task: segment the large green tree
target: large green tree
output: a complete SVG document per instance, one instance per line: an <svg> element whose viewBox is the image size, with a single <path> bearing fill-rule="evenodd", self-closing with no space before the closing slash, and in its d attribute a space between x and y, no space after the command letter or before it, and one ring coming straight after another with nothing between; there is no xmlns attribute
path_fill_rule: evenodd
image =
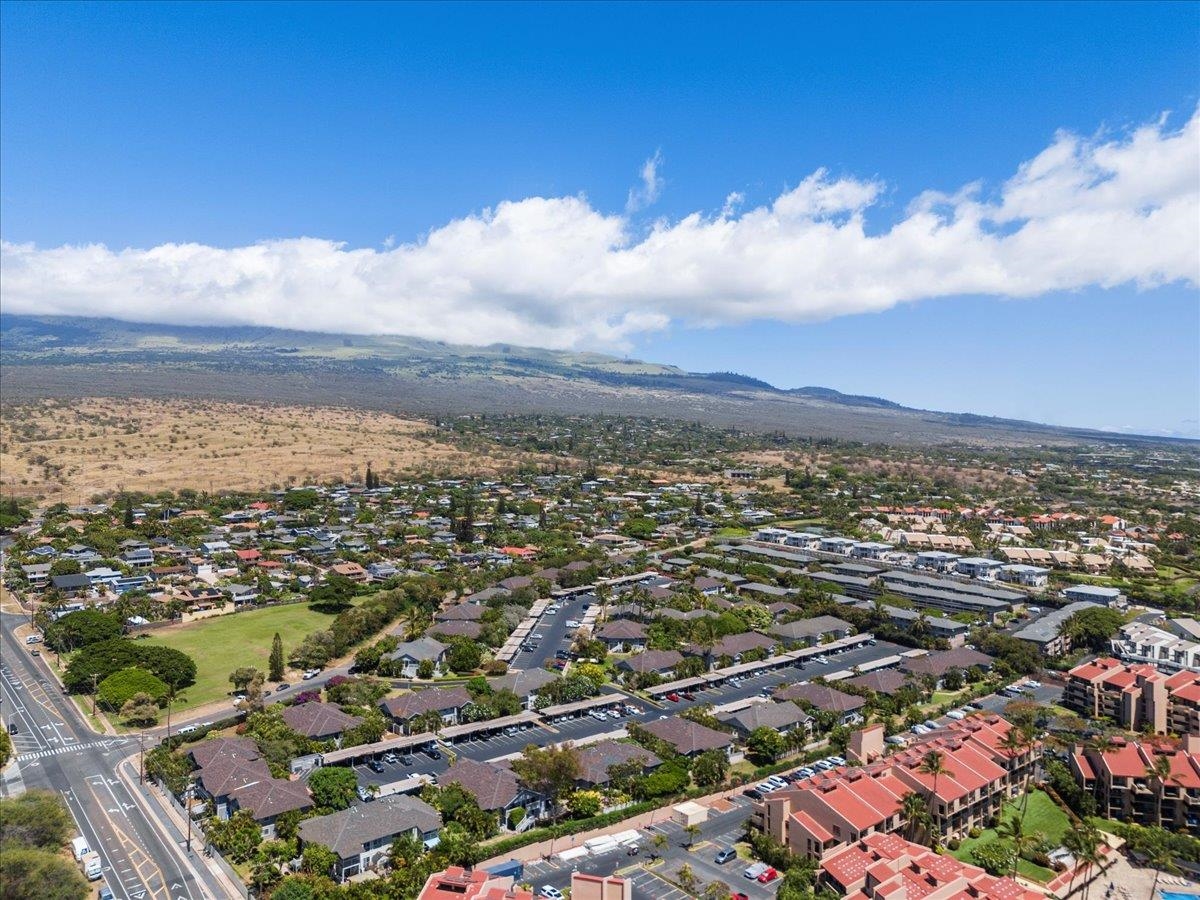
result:
<svg viewBox="0 0 1200 900"><path fill-rule="evenodd" d="M145 694L155 703L164 699L169 689L166 683L148 670L135 666L114 672L99 683L97 693L97 702L104 708L110 711L118 711L137 694Z"/></svg>
<svg viewBox="0 0 1200 900"><path fill-rule="evenodd" d="M548 798L553 813L557 811L559 803L564 794L573 788L581 773L581 766L578 753L571 745L542 748L532 744L527 746L520 757L512 760L511 769L520 781L532 790Z"/></svg>
<svg viewBox="0 0 1200 900"><path fill-rule="evenodd" d="M66 614L45 628L44 637L46 645L57 652L70 652L92 644L117 638L122 634L123 628L120 618L115 614L94 609L84 609Z"/></svg>
<svg viewBox="0 0 1200 900"><path fill-rule="evenodd" d="M282 640L280 634L276 632L273 638L272 647L269 659L269 680L276 682L282 680L284 671L285 661Z"/></svg>
<svg viewBox="0 0 1200 900"><path fill-rule="evenodd" d="M322 811L336 811L348 808L356 797L357 779L352 769L339 766L326 766L318 769L309 777L309 786L315 806Z"/></svg>

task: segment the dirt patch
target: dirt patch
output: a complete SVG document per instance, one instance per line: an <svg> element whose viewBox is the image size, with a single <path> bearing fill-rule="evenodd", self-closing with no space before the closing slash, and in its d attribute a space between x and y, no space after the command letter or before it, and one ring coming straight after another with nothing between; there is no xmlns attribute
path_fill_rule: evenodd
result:
<svg viewBox="0 0 1200 900"><path fill-rule="evenodd" d="M7 495L76 503L121 489L143 492L189 488L203 491L253 489L363 477L368 461L382 477L461 473L498 474L539 458L478 444L467 451L442 442L432 424L383 412L330 407L313 407L209 401L89 398L70 401L45 401L5 406L0 412L0 490Z"/></svg>

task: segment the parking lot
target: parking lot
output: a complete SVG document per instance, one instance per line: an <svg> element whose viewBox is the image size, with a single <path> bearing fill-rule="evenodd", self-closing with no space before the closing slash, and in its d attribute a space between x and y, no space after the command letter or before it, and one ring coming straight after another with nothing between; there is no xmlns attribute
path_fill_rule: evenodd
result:
<svg viewBox="0 0 1200 900"><path fill-rule="evenodd" d="M723 812L713 810L693 842L680 823L668 819L669 811L663 810L664 821L653 823L640 830L644 837L637 856L630 856L626 848L620 847L599 855L589 855L566 861L559 859L556 854L577 845L572 838L563 838L553 857L526 864L524 879L534 885L535 891L545 885L564 890L569 887L572 872L599 875L622 875L633 880L636 897L646 896L660 900L683 900L690 895L671 883L682 864L688 864L697 878L697 889L710 882L720 881L729 886L731 892L744 892L753 900L765 900L775 895L779 882L762 884L742 876L750 861L738 858L720 866L714 860L720 850L733 847L744 835L746 822L751 810L750 801L744 797L733 797L729 802L730 808ZM651 840L656 833L665 836L669 843L660 850L663 862L648 869L644 867L651 859Z"/></svg>
<svg viewBox="0 0 1200 900"><path fill-rule="evenodd" d="M520 649L509 665L514 669L539 669L548 661L554 659L556 650L569 650L575 630L567 626L567 621L582 621L584 614L584 606L595 602L595 596L589 593L563 600L557 613L543 613L527 640L538 647L535 651Z"/></svg>
<svg viewBox="0 0 1200 900"><path fill-rule="evenodd" d="M460 756L479 761L496 759L520 752L529 744L541 746L563 740L558 735L543 727L533 727L520 730L513 734L501 733L455 742L452 747L453 752Z"/></svg>
<svg viewBox="0 0 1200 900"><path fill-rule="evenodd" d="M383 772L375 772L365 763L356 764L352 768L358 779L360 785L386 785L421 774L438 776L448 768L449 764L444 753L441 760L434 760L424 752L412 753L412 763L406 765L398 761L404 754L397 754L397 763L380 762Z"/></svg>

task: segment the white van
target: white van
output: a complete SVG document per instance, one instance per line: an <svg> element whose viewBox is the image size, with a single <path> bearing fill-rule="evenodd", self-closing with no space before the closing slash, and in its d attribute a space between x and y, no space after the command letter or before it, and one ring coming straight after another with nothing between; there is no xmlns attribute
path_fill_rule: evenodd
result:
<svg viewBox="0 0 1200 900"><path fill-rule="evenodd" d="M40 643L44 640L41 634L32 634L26 637L25 642L28 645Z"/></svg>
<svg viewBox="0 0 1200 900"><path fill-rule="evenodd" d="M87 841L84 837L80 836L72 839L72 849L74 857L77 862L81 862L84 856L91 852Z"/></svg>

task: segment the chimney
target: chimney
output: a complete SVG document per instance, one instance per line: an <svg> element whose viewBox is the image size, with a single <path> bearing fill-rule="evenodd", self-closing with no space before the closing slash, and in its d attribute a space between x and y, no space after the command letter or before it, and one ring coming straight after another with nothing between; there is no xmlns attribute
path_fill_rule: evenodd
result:
<svg viewBox="0 0 1200 900"><path fill-rule="evenodd" d="M849 759L860 764L866 764L882 756L884 752L884 725L876 724L856 731L851 734L847 746L847 755Z"/></svg>

